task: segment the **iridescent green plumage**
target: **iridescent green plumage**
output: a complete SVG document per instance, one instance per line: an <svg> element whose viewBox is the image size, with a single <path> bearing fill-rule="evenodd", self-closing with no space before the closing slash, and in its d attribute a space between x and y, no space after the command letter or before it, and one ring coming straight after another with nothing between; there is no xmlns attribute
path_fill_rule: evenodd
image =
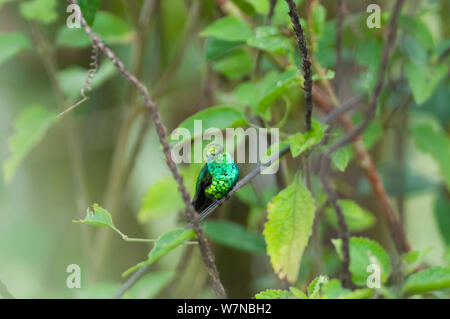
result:
<svg viewBox="0 0 450 319"><path fill-rule="evenodd" d="M199 174L196 185L196 193L194 196L192 203L197 211L200 212L214 202L214 200L218 200L224 197L235 185L239 178L239 170L237 166L234 162L230 154L226 152L222 152L221 148L210 146L206 153L207 160Z"/></svg>

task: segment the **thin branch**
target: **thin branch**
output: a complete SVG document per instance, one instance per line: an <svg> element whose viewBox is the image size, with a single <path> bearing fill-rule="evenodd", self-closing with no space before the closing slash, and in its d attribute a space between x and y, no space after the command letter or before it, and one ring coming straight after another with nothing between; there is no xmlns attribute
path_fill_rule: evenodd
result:
<svg viewBox="0 0 450 319"><path fill-rule="evenodd" d="M225 298L226 294L220 279L209 244L200 227L198 221L198 215L191 203L190 196L183 183L183 179L176 166L172 158L166 129L161 120L159 112L156 103L150 97L147 88L132 74L127 70L124 64L115 54L110 48L106 46L102 39L95 33L92 30L82 17L81 22L86 32L101 51L103 51L116 67L122 75L135 85L142 96L146 107L151 115L155 124L157 133L161 143L168 167L171 171L173 176L176 181L186 207L188 217L193 225L193 228L199 242L200 249L204 263L211 278L214 290L218 297ZM77 4L77 0L72 0L72 4Z"/></svg>
<svg viewBox="0 0 450 319"><path fill-rule="evenodd" d="M300 23L296 5L293 0L284 0L287 2L289 9L289 14L297 40L298 47L303 60L302 66L303 66L304 79L305 101L305 130L308 131L311 127L311 120L313 107L312 92L312 76L311 61L308 52L306 41L302 27Z"/></svg>
<svg viewBox="0 0 450 319"><path fill-rule="evenodd" d="M325 191L328 195L328 199L335 209L338 221L339 228L340 234L339 236L342 240L342 256L343 254L342 263L341 282L343 287L349 288L350 284L351 275L349 269L350 262L349 243L349 233L342 209L337 200L337 196L335 192L329 184L328 179L328 174L326 174L326 170L322 170L319 175L322 184ZM328 162L325 167L329 167L330 163Z"/></svg>
<svg viewBox="0 0 450 319"><path fill-rule="evenodd" d="M352 98L340 106L334 109L326 115L323 121L325 124L329 124L333 122L336 118L339 118L342 114L346 113L359 105L360 102L366 98L367 94L368 93L364 93L364 94Z"/></svg>
<svg viewBox="0 0 450 319"><path fill-rule="evenodd" d="M5 299L15 299L13 295L9 292L5 284L0 280L0 295Z"/></svg>

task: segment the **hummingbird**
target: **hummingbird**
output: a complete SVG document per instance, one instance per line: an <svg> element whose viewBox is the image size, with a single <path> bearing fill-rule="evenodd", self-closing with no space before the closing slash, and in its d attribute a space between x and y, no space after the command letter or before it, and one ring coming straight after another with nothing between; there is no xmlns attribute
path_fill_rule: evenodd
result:
<svg viewBox="0 0 450 319"><path fill-rule="evenodd" d="M235 186L239 178L239 170L232 157L228 152L224 151L222 146L218 144L212 143L205 148L204 156L206 163L202 168L197 178L196 187L196 191L192 201L192 204L197 212L201 213L205 209L215 202L226 196L231 189ZM199 221L208 216L210 212L206 214L200 214Z"/></svg>

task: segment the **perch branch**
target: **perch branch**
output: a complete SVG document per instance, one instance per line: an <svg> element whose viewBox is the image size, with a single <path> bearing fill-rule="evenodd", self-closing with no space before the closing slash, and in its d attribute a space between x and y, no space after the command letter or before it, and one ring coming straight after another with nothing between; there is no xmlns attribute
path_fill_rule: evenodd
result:
<svg viewBox="0 0 450 319"><path fill-rule="evenodd" d="M104 52L123 76L134 84L143 98L146 106L153 119L161 143L168 167L171 171L173 176L176 181L186 207L188 217L193 225L193 228L199 242L200 249L204 263L211 278L214 290L217 296L221 298L225 298L226 294L220 279L211 250L202 230L199 225L197 213L191 203L189 194L186 189L183 183L183 179L176 166L171 156L171 151L169 146L166 128L161 121L160 115L155 102L150 97L147 88L132 74L127 70L124 64L115 54L110 48L106 46L101 38L93 32L82 16L81 22L84 29L99 49ZM73 4L77 4L77 0L71 0Z"/></svg>

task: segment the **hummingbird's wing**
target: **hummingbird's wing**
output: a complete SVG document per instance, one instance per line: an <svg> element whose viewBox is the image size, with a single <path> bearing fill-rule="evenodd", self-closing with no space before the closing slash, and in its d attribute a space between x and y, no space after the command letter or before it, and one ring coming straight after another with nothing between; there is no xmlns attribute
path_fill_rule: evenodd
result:
<svg viewBox="0 0 450 319"><path fill-rule="evenodd" d="M196 210L200 213L200 210L207 204L209 204L210 200L205 195L205 190L212 182L212 176L208 168L206 163L202 168L197 178L196 188L196 192L193 198L192 203L192 204Z"/></svg>

